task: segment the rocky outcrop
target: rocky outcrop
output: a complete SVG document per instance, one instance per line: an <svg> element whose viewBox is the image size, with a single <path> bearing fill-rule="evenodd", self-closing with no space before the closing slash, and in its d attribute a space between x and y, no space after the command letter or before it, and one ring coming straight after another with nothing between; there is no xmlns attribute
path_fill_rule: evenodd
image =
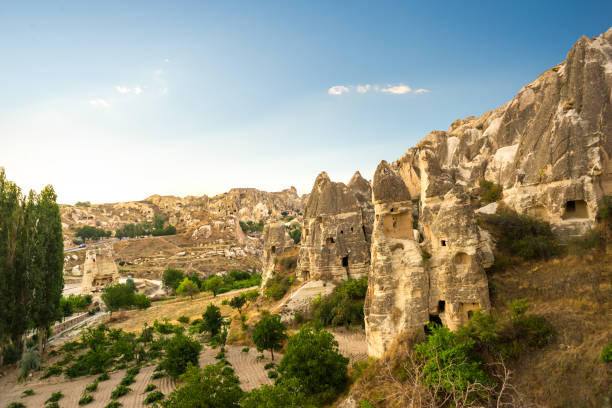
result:
<svg viewBox="0 0 612 408"><path fill-rule="evenodd" d="M477 308L486 311L490 308L485 268L492 264L494 244L486 231L480 229L474 215L478 207L477 190L481 180L493 181L503 186L503 204L521 213L526 213L551 223L554 232L561 238L583 233L594 225L598 208L603 196L612 193L612 28L597 38L581 38L568 54L567 61L543 73L537 80L523 88L514 99L503 106L484 115L455 121L447 131L433 131L391 166L384 162L379 165L373 180L373 196L375 211L370 278L365 310L367 342L370 354L380 357L396 335L405 330L420 330L431 320L454 328L465 323ZM498 205L493 203L477 212L493 213ZM419 231L412 231L413 215L417 217L414 225ZM412 208L411 197L417 206Z"/></svg>
<svg viewBox="0 0 612 408"><path fill-rule="evenodd" d="M316 179L304 213L304 225L297 269L297 278L303 281L311 279L339 280L364 276L368 273L370 257L369 249L371 225L371 202L368 198L370 189L369 184L357 172L348 187L342 183L332 182L326 173L322 172Z"/></svg>
<svg viewBox="0 0 612 408"><path fill-rule="evenodd" d="M296 245L293 239L288 235L288 227L285 222L273 222L275 223L266 224L264 228L263 239L262 276L262 287L265 287L266 283L273 275L276 264L280 256L284 254L286 250L295 248Z"/></svg>
<svg viewBox="0 0 612 408"><path fill-rule="evenodd" d="M119 272L114 260L112 246L108 245L103 245L93 249L87 250L84 265L83 263L82 293L87 294L94 290L100 289L106 286L118 281L119 277Z"/></svg>
<svg viewBox="0 0 612 408"><path fill-rule="evenodd" d="M420 197L423 208L434 199L441 198L457 184L473 190L481 179L488 179L504 186L503 200L510 207L521 213L527 213L549 221L559 236L582 233L592 227L599 203L603 195L612 193L612 71L612 29L598 37L590 39L582 36L568 54L566 61L545 72L524 88L508 103L479 117L470 117L455 121L447 131L433 131L394 164L414 197Z"/></svg>

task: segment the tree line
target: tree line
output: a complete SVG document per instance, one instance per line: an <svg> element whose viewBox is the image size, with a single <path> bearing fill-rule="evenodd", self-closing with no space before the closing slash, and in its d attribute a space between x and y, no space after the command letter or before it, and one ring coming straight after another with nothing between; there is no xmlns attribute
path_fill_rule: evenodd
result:
<svg viewBox="0 0 612 408"><path fill-rule="evenodd" d="M152 223L146 221L139 223L130 223L123 226L115 231L115 237L120 238L127 237L132 238L140 236L152 235L155 236L172 235L176 234L176 227L169 224L166 225L166 221L161 215L155 215Z"/></svg>
<svg viewBox="0 0 612 408"><path fill-rule="evenodd" d="M63 315L60 304L63 287L63 242L60 212L55 191L51 185L47 186L38 194L31 190L26 197L16 184L6 179L4 170L0 170L0 366L4 349L8 346L25 349L27 344L26 337L29 330L36 330L38 339L38 350L42 353L51 325Z"/></svg>

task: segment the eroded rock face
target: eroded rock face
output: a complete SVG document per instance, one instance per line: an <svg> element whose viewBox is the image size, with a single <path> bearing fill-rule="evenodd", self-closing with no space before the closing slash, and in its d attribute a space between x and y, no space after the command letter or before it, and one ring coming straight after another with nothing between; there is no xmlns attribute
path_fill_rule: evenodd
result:
<svg viewBox="0 0 612 408"><path fill-rule="evenodd" d="M276 262L283 254L286 250L295 248L295 244L293 240L289 235L287 226L285 222L274 222L276 223L266 224L264 228L263 239L262 276L262 287L265 287L266 282L272 277L275 268Z"/></svg>
<svg viewBox="0 0 612 408"><path fill-rule="evenodd" d="M595 38L581 37L567 55L567 60L540 75L535 81L525 87L508 103L479 117L470 117L455 121L447 131L433 131L394 164L413 196L420 196L422 207L426 206L430 198L442 197L456 185L462 185L469 189L476 187L483 178L504 186L504 203L521 213L527 213L549 221L558 235L579 234L592 228L601 196L612 193L612 65L612 28L604 34Z"/></svg>
<svg viewBox="0 0 612 408"><path fill-rule="evenodd" d="M322 172L318 175L308 200L304 214L304 225L297 269L297 278L304 281L311 279L339 280L364 276L368 273L370 258L369 246L372 214L372 205L369 199L369 183L357 173L353 177L349 187L342 183L332 182L326 173Z"/></svg>
<svg viewBox="0 0 612 408"><path fill-rule="evenodd" d="M119 277L119 272L114 260L112 246L108 245L103 245L93 249L87 250L84 264L83 265L82 290L84 294L89 294L92 290L99 289L118 281Z"/></svg>

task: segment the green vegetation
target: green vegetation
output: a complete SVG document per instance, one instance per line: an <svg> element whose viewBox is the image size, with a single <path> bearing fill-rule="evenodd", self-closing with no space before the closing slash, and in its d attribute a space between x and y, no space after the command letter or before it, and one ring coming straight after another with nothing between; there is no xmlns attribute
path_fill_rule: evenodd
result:
<svg viewBox="0 0 612 408"><path fill-rule="evenodd" d="M182 315L177 319L180 323L185 324L189 324L190 322L190 318L188 316Z"/></svg>
<svg viewBox="0 0 612 408"><path fill-rule="evenodd" d="M89 404L89 403L93 402L94 398L91 394L85 394L79 399L78 403L80 406Z"/></svg>
<svg viewBox="0 0 612 408"><path fill-rule="evenodd" d="M287 338L286 327L281 321L281 316L277 314L263 313L262 319L257 323L255 325L252 337L253 341L257 347L258 351L268 350L270 351L272 360L274 360L274 350L280 350L284 342Z"/></svg>
<svg viewBox="0 0 612 408"><path fill-rule="evenodd" d="M217 336L223 325L223 319L221 315L220 310L217 306L213 304L209 304L205 312L202 316L202 322L199 326L199 331L202 332L204 331L209 333L211 337Z"/></svg>
<svg viewBox="0 0 612 408"><path fill-rule="evenodd" d="M71 316L75 311L81 312L87 309L91 305L92 301L92 295L71 295L67 298L63 297L60 300L60 308L62 312L62 316L65 317Z"/></svg>
<svg viewBox="0 0 612 408"><path fill-rule="evenodd" d="M115 236L119 238L127 237L132 238L143 236L151 235L155 236L172 235L176 234L176 227L168 224L164 227L165 220L159 216L154 216L153 225L148 222L136 223L138 224L130 223L125 225L115 231Z"/></svg>
<svg viewBox="0 0 612 408"><path fill-rule="evenodd" d="M122 403L121 403L117 401L112 401L104 407L107 408L118 408L122 407Z"/></svg>
<svg viewBox="0 0 612 408"><path fill-rule="evenodd" d="M26 407L23 403L17 402L12 402L6 406L8 407L6 408L26 408Z"/></svg>
<svg viewBox="0 0 612 408"><path fill-rule="evenodd" d="M157 387L155 384L148 384L146 388L145 387L145 392L149 392L154 390L158 388Z"/></svg>
<svg viewBox="0 0 612 408"><path fill-rule="evenodd" d="M234 290L247 288L253 286L257 286L261 285L261 274L255 273L251 273L244 271L233 270L223 276L213 275L202 281L201 290L204 291L212 292L214 296Z"/></svg>
<svg viewBox="0 0 612 408"><path fill-rule="evenodd" d="M83 240L90 239L94 240L98 240L101 238L107 238L111 236L111 231L106 231L102 229L90 226L84 226L76 229L75 235Z"/></svg>
<svg viewBox="0 0 612 408"><path fill-rule="evenodd" d="M310 310L312 318L316 325L325 326L339 326L343 325L348 327L352 324L364 325L364 314L363 310L365 297L367 289L367 277L363 277L357 280L351 279L342 282L334 289L333 293L323 298L317 298L313 303Z"/></svg>
<svg viewBox="0 0 612 408"><path fill-rule="evenodd" d="M246 304L247 300L245 294L240 294L240 295L233 297L229 302L229 306L235 309L239 312L239 315L242 315L242 307Z"/></svg>
<svg viewBox="0 0 612 408"><path fill-rule="evenodd" d="M482 179L479 184L480 188L480 202L484 205L501 200L503 196L503 187L500 185L493 182Z"/></svg>
<svg viewBox="0 0 612 408"><path fill-rule="evenodd" d="M238 407L238 402L244 394L239 385L239 379L229 370L224 369L224 365L220 363L213 365L209 365L202 369L193 366L189 366L184 374L180 378L184 385L174 390L161 404L162 407L169 408L197 408L201 407L212 408L221 408Z"/></svg>
<svg viewBox="0 0 612 408"><path fill-rule="evenodd" d="M290 237L292 238L295 244L299 244L301 240L301 238L302 230L298 228L299 229L295 229L289 232Z"/></svg>
<svg viewBox="0 0 612 408"><path fill-rule="evenodd" d="M246 223L242 221L239 221L240 226L243 232L245 233L262 232L264 228L264 224L263 220L261 220L257 223L252 222L254 221L247 221Z"/></svg>
<svg viewBox="0 0 612 408"><path fill-rule="evenodd" d="M60 391L52 393L51 397L46 400L45 403L46 404L52 402L56 402L60 400L64 396L62 392Z"/></svg>
<svg viewBox="0 0 612 408"><path fill-rule="evenodd" d="M284 355L279 365L278 370L282 376L278 381L282 384L286 384L288 379L296 379L302 386L302 390L306 396L314 396L321 402L331 401L338 392L344 389L348 381L348 358L343 357L338 351L338 342L334 340L333 335L325 330L304 326L301 330L290 338Z"/></svg>
<svg viewBox="0 0 612 408"><path fill-rule="evenodd" d="M168 341L165 347L165 357L161 365L161 366L170 376L177 377L185 372L189 364L196 366L198 366L198 357L202 347L200 343L182 334L176 334L172 339Z"/></svg>
<svg viewBox="0 0 612 408"><path fill-rule="evenodd" d="M178 287L185 277L185 275L183 271L179 269L173 268L168 268L163 271L162 277L162 282L164 287L171 289L175 291Z"/></svg>
<svg viewBox="0 0 612 408"><path fill-rule="evenodd" d="M85 391L89 392L93 392L97 390L99 382L96 380L91 384L90 384L85 387Z"/></svg>
<svg viewBox="0 0 612 408"><path fill-rule="evenodd" d="M40 369L41 357L39 351L34 349L31 349L24 353L18 365L19 366L18 379L23 380L27 378L31 371L35 371Z"/></svg>
<svg viewBox="0 0 612 408"><path fill-rule="evenodd" d="M148 405L158 401L160 401L164 398L164 394L161 391L157 390L158 391L154 391L147 395L144 402Z"/></svg>
<svg viewBox="0 0 612 408"><path fill-rule="evenodd" d="M499 239L497 246L498 250L512 257L516 257L524 260L529 259L546 258L559 254L560 250L559 245L552 232L549 224L526 215L520 215L513 211L505 209L499 214L483 216L484 221L497 232Z"/></svg>
<svg viewBox="0 0 612 408"><path fill-rule="evenodd" d="M117 284L105 287L104 291L101 297L107 308L111 314L120 309L126 309L134 306L143 309L147 308L151 305L151 301L146 295L134 293L132 288L128 285L119 283Z"/></svg>
<svg viewBox="0 0 612 408"><path fill-rule="evenodd" d="M111 399L115 400L116 399L122 396L127 394L132 391L132 389L124 385L120 384L111 392Z"/></svg>
<svg viewBox="0 0 612 408"><path fill-rule="evenodd" d="M199 288L196 283L193 282L193 281L188 278L184 278L184 279L180 284L176 290L176 293L180 296L189 296L193 300L193 296L199 293Z"/></svg>
<svg viewBox="0 0 612 408"><path fill-rule="evenodd" d="M602 350L601 355L601 361L605 363L609 363L612 362L612 344L609 344Z"/></svg>
<svg viewBox="0 0 612 408"><path fill-rule="evenodd" d="M63 264L64 258L61 220L57 198L52 186L48 185L38 194L31 191L26 198L16 184L7 180L3 169L0 169L0 311L0 367L3 363L4 347L14 346L21 352L25 331L36 329L39 351L43 354L51 325L62 316L60 301L63 288Z"/></svg>
<svg viewBox="0 0 612 408"><path fill-rule="evenodd" d="M32 389L27 389L23 391L21 395L22 398L29 396L31 396L35 395L35 391Z"/></svg>
<svg viewBox="0 0 612 408"><path fill-rule="evenodd" d="M79 201L75 203L75 206L80 207L90 207L91 205L90 201Z"/></svg>

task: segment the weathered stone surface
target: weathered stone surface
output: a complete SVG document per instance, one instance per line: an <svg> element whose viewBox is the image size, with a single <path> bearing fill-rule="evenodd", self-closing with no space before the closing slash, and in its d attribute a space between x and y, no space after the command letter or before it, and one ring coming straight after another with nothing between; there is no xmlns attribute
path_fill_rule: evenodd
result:
<svg viewBox="0 0 612 408"><path fill-rule="evenodd" d="M285 222L274 222L276 223L266 224L264 228L262 270L262 287L265 287L266 283L273 275L277 259L282 256L285 251L296 247L295 243L288 233L288 229Z"/></svg>
<svg viewBox="0 0 612 408"><path fill-rule="evenodd" d="M118 281L119 277L119 272L114 260L112 246L108 245L102 245L93 249L87 250L84 264L83 265L82 292L86 294Z"/></svg>
<svg viewBox="0 0 612 408"><path fill-rule="evenodd" d="M307 203L304 215L304 226L296 273L298 279L305 281L311 279L339 280L363 276L368 273L370 256L369 247L369 235L371 215L371 202L367 199L369 183L356 174L351 181L351 188L342 183L332 182L326 173L322 172L318 175Z"/></svg>

